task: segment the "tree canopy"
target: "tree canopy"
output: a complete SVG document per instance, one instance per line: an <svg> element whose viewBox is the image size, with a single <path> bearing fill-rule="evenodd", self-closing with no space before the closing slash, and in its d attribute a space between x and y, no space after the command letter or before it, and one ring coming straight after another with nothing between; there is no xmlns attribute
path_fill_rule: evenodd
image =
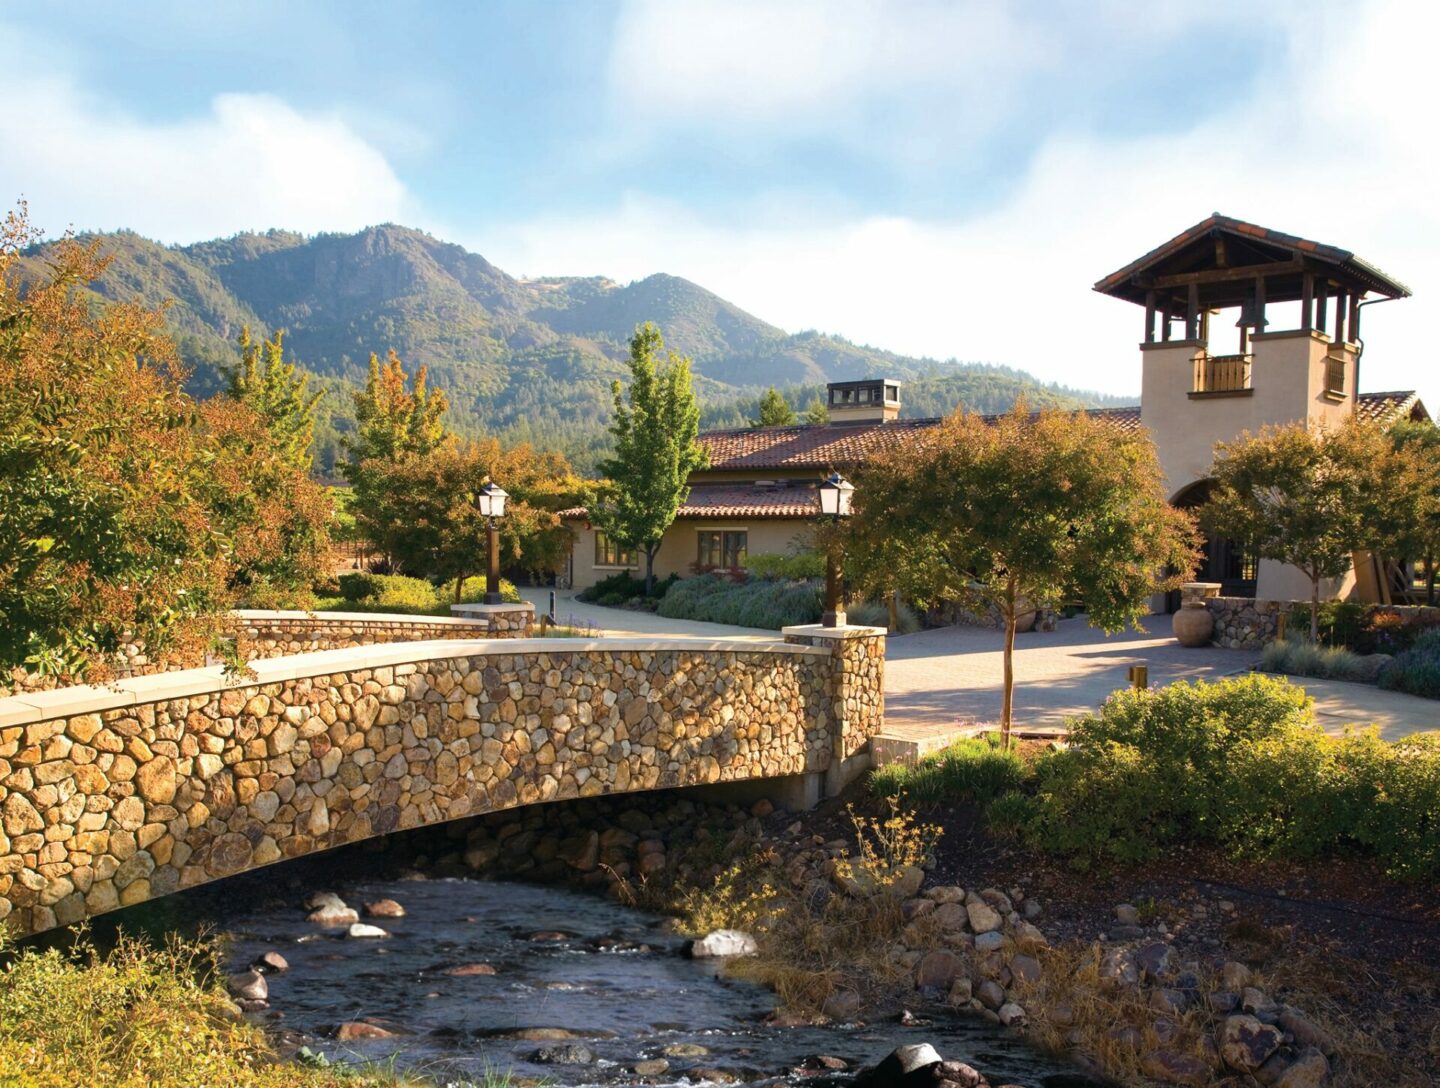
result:
<svg viewBox="0 0 1440 1088"><path fill-rule="evenodd" d="M1214 486L1199 513L1201 523L1212 532L1239 541L1256 556L1299 567L1311 581L1311 639L1317 641L1321 582L1342 577L1351 569L1355 551L1374 545L1385 549L1385 526L1393 515L1393 501L1387 499L1395 482L1386 472L1390 450L1384 434L1374 426L1352 420L1337 428L1313 430L1298 424L1270 428L1217 445L1212 471Z"/></svg>
<svg viewBox="0 0 1440 1088"><path fill-rule="evenodd" d="M881 457L856 477L855 514L846 530L846 569L859 584L878 589L896 588L924 605L950 600L979 602L996 610L1005 628L1002 730L1008 740L1013 708L1013 650L1018 619L1037 607L1082 601L1091 623L1112 632L1147 615L1152 595L1178 584L1194 567L1196 541L1189 517L1167 505L1153 444L1148 437L1126 434L1083 413L1047 411L1034 415L1022 404L992 423L962 412L946 418L917 444Z"/></svg>
<svg viewBox="0 0 1440 1088"><path fill-rule="evenodd" d="M1394 466L1395 520L1392 552L1394 556L1421 563L1424 572L1427 604L1435 605L1437 568L1440 563L1440 427L1433 422L1405 420L1392 426L1389 433L1395 450Z"/></svg>
<svg viewBox="0 0 1440 1088"><path fill-rule="evenodd" d="M759 399L758 418L751 421L753 427L764 427L790 426L796 424L796 414L784 396L772 385Z"/></svg>
<svg viewBox="0 0 1440 1088"><path fill-rule="evenodd" d="M665 347L660 329L648 322L637 329L631 343L631 381L627 391L618 380L613 385L614 419L610 430L614 440L613 454L599 466L610 483L594 506L593 518L615 542L645 552L647 593L653 585L655 552L689 492L688 475L706 465L708 456L698 442L699 414L692 387L689 359L670 351L660 363Z"/></svg>
<svg viewBox="0 0 1440 1088"><path fill-rule="evenodd" d="M283 344L284 330L277 330L273 337L255 344L246 325L240 335L241 361L229 374L228 392L231 397L247 406L261 418L285 460L306 471L312 468L312 449L316 422L315 409L324 391L310 392L308 374L293 361L286 362Z"/></svg>

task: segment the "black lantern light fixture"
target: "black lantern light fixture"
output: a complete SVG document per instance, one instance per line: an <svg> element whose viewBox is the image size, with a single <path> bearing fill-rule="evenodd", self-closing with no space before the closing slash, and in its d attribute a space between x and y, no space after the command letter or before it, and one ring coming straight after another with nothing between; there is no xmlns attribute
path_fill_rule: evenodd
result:
<svg viewBox="0 0 1440 1088"><path fill-rule="evenodd" d="M487 522L488 566L486 580L485 604L502 604L500 588L500 565L499 532L497 521L505 516L508 493L496 483L488 480L477 492L476 503L478 511Z"/></svg>
<svg viewBox="0 0 1440 1088"><path fill-rule="evenodd" d="M825 608L822 617L822 626L832 628L845 626L847 622L843 587L842 558L838 542L832 542L827 552ZM837 472L832 474L818 485L817 490L821 514L836 524L851 514L854 486Z"/></svg>

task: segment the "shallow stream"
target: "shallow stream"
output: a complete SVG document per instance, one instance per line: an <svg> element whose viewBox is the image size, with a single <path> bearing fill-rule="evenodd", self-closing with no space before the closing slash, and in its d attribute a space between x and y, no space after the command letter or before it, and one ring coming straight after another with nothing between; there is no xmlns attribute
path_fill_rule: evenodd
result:
<svg viewBox="0 0 1440 1088"><path fill-rule="evenodd" d="M479 1080L487 1070L539 1078L558 1085L637 1083L636 1062L664 1058L669 1069L643 1078L647 1083L682 1084L733 1078L749 1083L802 1078L792 1071L817 1054L840 1057L855 1067L873 1063L903 1043L931 1042L944 1057L969 1061L996 1083L1056 1088L1092 1084L989 1023L937 1009L931 1022L908 1026L891 1021L854 1028L772 1026L765 1022L776 998L760 985L725 977L712 965L683 956L683 940L664 931L660 918L562 887L454 879L382 881L333 887L352 906L389 897L405 906L403 919L370 919L391 933L386 939L350 939L307 923L301 906L249 910L209 901L209 922L230 940L230 967L239 972L264 951L279 951L291 969L268 977L276 1025L303 1034L309 1047L333 1060L387 1059L445 1081ZM331 1037L336 1024L366 1020L398 1033L392 1038L340 1043ZM536 1051L579 1042L576 1065L536 1061ZM473 964L493 968L494 974L453 972Z"/></svg>

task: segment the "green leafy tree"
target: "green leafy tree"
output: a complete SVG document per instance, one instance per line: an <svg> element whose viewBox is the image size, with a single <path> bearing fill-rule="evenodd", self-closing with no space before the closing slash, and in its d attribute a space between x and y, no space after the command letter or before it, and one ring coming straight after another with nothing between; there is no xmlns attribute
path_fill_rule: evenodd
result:
<svg viewBox="0 0 1440 1088"><path fill-rule="evenodd" d="M827 424L830 418L827 405L817 394L812 400L806 411L804 418L806 423L810 425L820 425Z"/></svg>
<svg viewBox="0 0 1440 1088"><path fill-rule="evenodd" d="M594 511L595 521L615 542L644 551L646 562L646 594L654 585L653 561L662 539L689 492L688 476L708 463L707 455L698 442L699 412L693 392L689 359L670 351L663 364L658 361L665 348L661 330L649 322L638 328L631 342L631 381L627 392L619 381L613 382L614 419L610 430L614 440L614 453L599 466L610 482Z"/></svg>
<svg viewBox="0 0 1440 1088"><path fill-rule="evenodd" d="M244 327L240 337L241 359L239 365L229 372L228 394L255 412L267 427L278 451L285 460L308 472L311 467L316 420L316 407L323 395L323 391L309 392L309 376L294 363L285 361L283 343L284 330L277 330L272 339L257 344L251 340L249 328Z"/></svg>
<svg viewBox="0 0 1440 1088"><path fill-rule="evenodd" d="M1389 535L1392 554L1421 563L1425 579L1427 605L1436 604L1437 569L1440 565L1440 427L1433 422L1405 420L1392 426L1389 432L1395 450L1394 467L1385 477L1392 487L1394 524Z"/></svg>
<svg viewBox="0 0 1440 1088"><path fill-rule="evenodd" d="M760 398L758 419L750 420L753 427L767 427L790 426L796 424L796 416L792 408L782 395L772 386Z"/></svg>
<svg viewBox="0 0 1440 1088"><path fill-rule="evenodd" d="M391 349L383 366L372 352L365 389L353 393L357 429L354 435L343 440L349 459L337 466L354 491L349 506L355 517L357 531L381 550L392 563L396 558L378 545L388 526L403 518L407 496L387 486L394 478L393 464L433 453L451 440L444 425L448 402L443 392L429 388L427 368L419 366L412 380L397 353Z"/></svg>
<svg viewBox="0 0 1440 1088"><path fill-rule="evenodd" d="M1385 468L1392 461L1385 435L1375 427L1351 421L1335 429L1312 431L1301 425L1273 427L1217 445L1212 471L1215 486L1199 512L1201 523L1213 533L1241 542L1254 556L1299 567L1311 582L1310 638L1318 643L1321 582L1342 577L1350 570L1356 550L1383 544L1384 523L1393 515L1384 496L1391 494Z"/></svg>
<svg viewBox="0 0 1440 1088"><path fill-rule="evenodd" d="M952 600L985 603L999 613L1005 629L1002 731L1008 743L1013 714L1013 653L1018 620L1036 607L1083 600L1091 623L1115 632L1147 615L1152 595L1179 584L1195 565L1195 538L1191 519L1166 503L1153 442L1084 415L1050 411L1032 415L1022 403L991 424L979 416L956 413L915 444L881 457L856 478L856 515L845 529L848 567L859 581L884 589L896 588L923 605Z"/></svg>

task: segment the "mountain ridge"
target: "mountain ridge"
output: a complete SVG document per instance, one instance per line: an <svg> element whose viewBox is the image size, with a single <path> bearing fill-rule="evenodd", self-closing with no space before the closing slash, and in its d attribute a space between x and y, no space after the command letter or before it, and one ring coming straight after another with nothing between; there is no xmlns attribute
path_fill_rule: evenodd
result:
<svg viewBox="0 0 1440 1088"><path fill-rule="evenodd" d="M791 390L797 400L830 381L882 376L944 389L926 402L933 408L951 395L979 411L1002 410L1018 395L1063 408L1123 403L1124 399L1047 384L1008 368L904 356L814 331L788 333L685 278L659 272L625 285L601 276L517 278L464 247L397 224L382 224L351 233L250 232L184 245L162 245L129 230L79 236L80 242L98 241L112 265L90 290L100 302L127 300L154 307L171 299L166 317L191 374L187 385L201 397L223 388L224 372L239 356L234 342L246 324L256 338L284 328L287 348L328 392L316 446L322 471L332 466L340 434L350 427L348 391L363 379L369 354L395 349L410 368L423 364L451 399L451 424L460 434L487 432L558 448L588 468L604 447L611 381L627 375L628 340L635 326L648 319L661 327L669 347L693 358L697 391L710 425L741 424L759 390L771 385ZM50 242L27 250L28 274L37 274Z"/></svg>

